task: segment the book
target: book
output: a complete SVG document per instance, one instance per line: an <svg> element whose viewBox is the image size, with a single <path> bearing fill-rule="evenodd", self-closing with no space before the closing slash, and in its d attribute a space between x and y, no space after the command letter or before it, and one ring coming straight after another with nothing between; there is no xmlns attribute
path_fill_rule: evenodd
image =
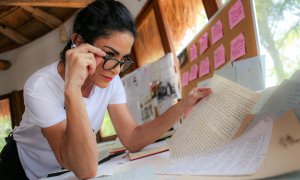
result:
<svg viewBox="0 0 300 180"><path fill-rule="evenodd" d="M128 159L130 160L134 160L146 157L163 152L168 151L169 149L167 145L167 140L169 139L165 139L165 140L160 141L149 145L145 147L141 150L137 152L131 153L130 151L128 154Z"/></svg>

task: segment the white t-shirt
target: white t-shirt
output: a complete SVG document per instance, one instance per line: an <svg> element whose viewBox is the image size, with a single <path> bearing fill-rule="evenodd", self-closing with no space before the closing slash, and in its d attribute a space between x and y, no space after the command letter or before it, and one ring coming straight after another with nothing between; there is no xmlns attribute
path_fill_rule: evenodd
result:
<svg viewBox="0 0 300 180"><path fill-rule="evenodd" d="M29 179L36 179L46 177L47 174L60 169L61 167L57 161L46 139L41 132L41 128L49 127L58 123L66 119L66 113L64 107L64 82L57 70L58 61L48 66L39 70L30 77L26 82L24 88L24 95L25 111L19 126L13 129L13 134L14 138L17 143L19 157L26 174ZM107 108L108 104L119 104L126 103L126 97L123 85L119 76L116 76L110 83L107 88L101 88L94 86L89 98L83 98L86 106L92 130L97 133L102 124L104 115Z"/></svg>

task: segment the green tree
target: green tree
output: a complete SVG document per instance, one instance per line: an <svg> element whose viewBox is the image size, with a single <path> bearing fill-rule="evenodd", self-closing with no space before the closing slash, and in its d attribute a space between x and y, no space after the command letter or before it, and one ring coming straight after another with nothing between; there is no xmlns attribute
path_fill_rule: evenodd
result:
<svg viewBox="0 0 300 180"><path fill-rule="evenodd" d="M284 55L283 51L287 50L295 41L299 41L300 33L300 0L255 0L257 18L258 22L260 41L271 57L274 63L274 68L277 79L280 82L293 72L290 72L299 67L299 63L294 64L294 69L284 68L285 66L282 60L288 61L295 60L300 56L294 57L289 57Z"/></svg>

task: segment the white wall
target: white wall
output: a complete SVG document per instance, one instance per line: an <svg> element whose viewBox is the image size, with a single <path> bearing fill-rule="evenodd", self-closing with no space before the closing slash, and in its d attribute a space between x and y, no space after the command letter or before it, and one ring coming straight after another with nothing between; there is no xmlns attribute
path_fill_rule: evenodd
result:
<svg viewBox="0 0 300 180"><path fill-rule="evenodd" d="M0 95L6 94L11 92L14 90L18 90L23 89L24 84L27 78L36 71L41 68L55 61L59 60L59 55L61 51L66 44L59 41L59 30L58 28L53 31L38 39L30 43L12 51L0 54L0 59L11 60L12 64L11 68L5 71L0 71ZM118 0L121 2L129 9L135 18L146 2L148 0L135 0L134 2L131 0ZM64 23L68 35L70 34L72 25L73 18Z"/></svg>
<svg viewBox="0 0 300 180"><path fill-rule="evenodd" d="M59 55L66 43L62 43L59 39L59 27L44 36L32 42L17 49L4 53L0 54L0 59L10 60L12 63L12 67L5 71L0 71L0 95L6 94L11 92L14 90L18 90L23 89L24 84L27 78L37 70L51 63L60 60ZM73 19L72 18L65 23L64 24L65 28L68 35L70 34Z"/></svg>

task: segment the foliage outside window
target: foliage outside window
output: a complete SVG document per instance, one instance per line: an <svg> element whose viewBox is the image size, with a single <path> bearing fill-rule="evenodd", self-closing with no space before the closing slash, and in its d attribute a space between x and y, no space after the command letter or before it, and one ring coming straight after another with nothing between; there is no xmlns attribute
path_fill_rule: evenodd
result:
<svg viewBox="0 0 300 180"><path fill-rule="evenodd" d="M0 100L0 151L1 151L3 147L6 143L5 141L5 137L12 131L11 118L9 104L9 99L2 99L4 100Z"/></svg>
<svg viewBox="0 0 300 180"><path fill-rule="evenodd" d="M192 41L201 30L208 21L205 10L203 5L202 0L188 0L190 1L182 0L161 0L162 10L166 18L166 22L169 29L176 52L178 54Z"/></svg>
<svg viewBox="0 0 300 180"><path fill-rule="evenodd" d="M110 118L108 112L106 112L104 116L104 118L100 133L101 135L101 137L108 137L116 134L115 130L113 126Z"/></svg>
<svg viewBox="0 0 300 180"><path fill-rule="evenodd" d="M300 68L300 0L255 0L255 5L257 20L258 21L259 35L261 47L260 48L261 54L266 56L266 87L278 85L285 79L290 77L295 71ZM222 0L223 4L229 0Z"/></svg>

